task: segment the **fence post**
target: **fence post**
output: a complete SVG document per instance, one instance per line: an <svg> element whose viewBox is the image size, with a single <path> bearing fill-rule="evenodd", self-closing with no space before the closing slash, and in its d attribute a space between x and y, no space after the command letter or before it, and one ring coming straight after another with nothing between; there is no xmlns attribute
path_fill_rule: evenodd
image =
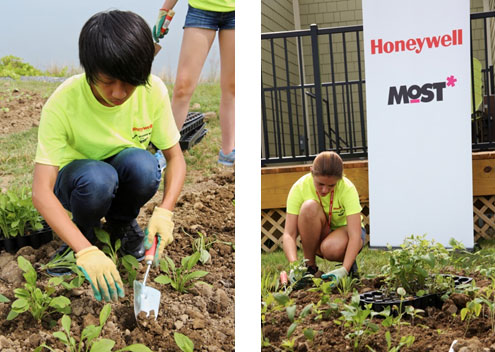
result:
<svg viewBox="0 0 495 352"><path fill-rule="evenodd" d="M315 96L317 128L318 142L318 153L325 150L324 127L323 122L322 99L321 85L320 68L319 57L318 34L318 26L315 24L311 24L310 26L313 68L315 91Z"/></svg>

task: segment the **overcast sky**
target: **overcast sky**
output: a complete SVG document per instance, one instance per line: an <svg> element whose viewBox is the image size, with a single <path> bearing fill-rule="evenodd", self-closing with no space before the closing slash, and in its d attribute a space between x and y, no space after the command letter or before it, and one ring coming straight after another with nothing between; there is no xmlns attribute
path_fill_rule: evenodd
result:
<svg viewBox="0 0 495 352"><path fill-rule="evenodd" d="M95 13L110 9L128 10L136 13L143 17L152 28L156 20L157 12L164 0L82 0L78 1L58 0L2 0L0 8L0 56L13 55L18 57L38 68L44 70L53 65L60 67L66 66L73 67L79 67L78 51L78 40L81 29L86 21ZM176 13L171 23L170 31L160 42L162 49L154 62L152 72L156 74L167 72L175 76L182 37L184 20L187 10L187 0L179 0L174 9ZM218 42L216 39L202 73L209 74L212 65L219 66Z"/></svg>

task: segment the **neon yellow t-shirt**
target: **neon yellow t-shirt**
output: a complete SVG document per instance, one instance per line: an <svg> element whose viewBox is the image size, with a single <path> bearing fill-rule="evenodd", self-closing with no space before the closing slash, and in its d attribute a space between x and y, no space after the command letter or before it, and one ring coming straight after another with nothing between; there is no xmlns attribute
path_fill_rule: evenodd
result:
<svg viewBox="0 0 495 352"><path fill-rule="evenodd" d="M82 159L103 160L127 148L133 147L142 149L146 149L151 140L158 149L168 149L180 141L180 134L175 123L166 86L158 77L151 75L149 80L150 86L137 86L131 97L121 105L113 107L107 107L101 104L94 96L84 74L79 74L68 79L56 89L43 107L38 134L38 142L35 160L36 163L58 166L60 169L74 160Z"/></svg>
<svg viewBox="0 0 495 352"><path fill-rule="evenodd" d="M331 222L331 229L335 229L347 225L346 217L350 215L356 214L361 212L362 208L359 201L359 196L356 188L352 182L344 176L342 179L337 182L334 192L332 215ZM287 201L287 213L291 214L298 215L301 207L304 201L314 199L319 205L319 201L313 181L313 177L310 172L300 178L290 189ZM330 193L321 199L324 209L326 215L328 215L330 199Z"/></svg>
<svg viewBox="0 0 495 352"><path fill-rule="evenodd" d="M235 11L235 0L189 0L189 6L199 9L208 11L223 12L228 12Z"/></svg>

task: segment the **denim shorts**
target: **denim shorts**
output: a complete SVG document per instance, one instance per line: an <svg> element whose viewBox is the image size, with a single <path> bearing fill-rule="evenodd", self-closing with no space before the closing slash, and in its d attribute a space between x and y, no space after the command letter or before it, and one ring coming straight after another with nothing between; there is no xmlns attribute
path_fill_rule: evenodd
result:
<svg viewBox="0 0 495 352"><path fill-rule="evenodd" d="M186 16L185 23L183 28L191 27L200 28L210 29L214 30L235 29L235 11L227 12L218 12L203 10L192 7L189 5L188 11Z"/></svg>

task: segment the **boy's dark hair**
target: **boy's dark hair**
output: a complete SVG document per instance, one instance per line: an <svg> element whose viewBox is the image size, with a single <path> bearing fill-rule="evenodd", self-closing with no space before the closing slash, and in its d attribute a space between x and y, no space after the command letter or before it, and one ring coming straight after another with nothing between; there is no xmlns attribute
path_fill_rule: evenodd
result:
<svg viewBox="0 0 495 352"><path fill-rule="evenodd" d="M79 39L79 56L80 62L85 71L87 79L90 84L95 84L98 79L98 74L104 74L135 86L148 84L148 78L151 72L151 68L154 56L154 45L150 28L142 17L132 12L126 11L113 10L95 14L86 22L81 31Z"/></svg>

